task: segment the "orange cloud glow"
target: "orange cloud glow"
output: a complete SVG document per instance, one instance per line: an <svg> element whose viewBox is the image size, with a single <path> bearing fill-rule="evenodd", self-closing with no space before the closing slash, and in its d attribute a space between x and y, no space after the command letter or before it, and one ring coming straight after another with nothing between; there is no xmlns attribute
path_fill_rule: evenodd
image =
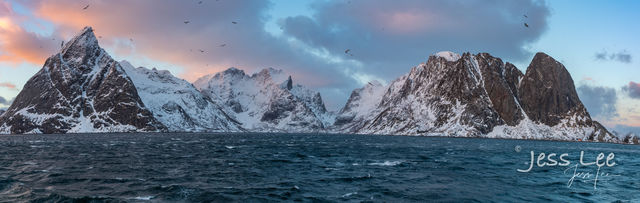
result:
<svg viewBox="0 0 640 203"><path fill-rule="evenodd" d="M6 82L2 83L0 83L0 87L4 87L8 88L12 90L16 90L17 89L15 84L10 83Z"/></svg>
<svg viewBox="0 0 640 203"><path fill-rule="evenodd" d="M34 33L28 32L19 25L16 18L10 15L13 13L6 2L0 5L0 11L3 11L4 16L0 16L0 62L4 62L17 63L26 61L30 63L39 64L43 63L46 58L52 53L55 48L52 41L44 38Z"/></svg>

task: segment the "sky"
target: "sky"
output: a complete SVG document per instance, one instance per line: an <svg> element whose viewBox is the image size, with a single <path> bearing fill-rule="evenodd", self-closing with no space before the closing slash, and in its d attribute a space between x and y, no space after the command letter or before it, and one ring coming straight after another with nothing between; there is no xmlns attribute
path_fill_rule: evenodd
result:
<svg viewBox="0 0 640 203"><path fill-rule="evenodd" d="M192 82L200 77L236 67L250 74L268 67L281 69L292 75L294 82L320 91L329 110L340 110L353 89L361 87L372 79L387 83L406 73L414 66L426 61L429 55L442 51L479 53L486 52L515 64L523 73L536 52L545 52L564 64L572 76L580 97L593 118L616 130L640 132L640 37L640 25L636 22L640 17L640 1L627 0L613 1L590 0L580 1L556 0L551 1L529 0L293 0L133 0L0 0L0 108L6 108L28 79L41 68L47 58L59 51L61 40L68 40L85 26L93 26L101 46L116 60L128 60L134 65L168 70L177 76Z"/></svg>

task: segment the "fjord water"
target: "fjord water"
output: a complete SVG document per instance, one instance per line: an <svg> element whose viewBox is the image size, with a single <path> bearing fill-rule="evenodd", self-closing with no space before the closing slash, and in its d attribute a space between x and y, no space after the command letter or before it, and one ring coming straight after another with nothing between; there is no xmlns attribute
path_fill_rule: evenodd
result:
<svg viewBox="0 0 640 203"><path fill-rule="evenodd" d="M640 150L638 146L612 144L460 138L359 135L270 134L96 134L0 136L0 201L39 201L108 200L133 202L144 201L336 201L419 201L432 200L457 202L466 201L506 201L511 202L534 201L593 201L640 200ZM585 162L594 160L599 152L615 153L616 166L602 167L600 172L607 172L610 176L600 177L594 190L593 180L575 180L570 188L567 184L573 173L572 169L565 174L565 166L534 168L528 174L515 171L528 168L531 150L548 153L567 153L572 165L578 163L580 151L585 151ZM577 171L595 171L595 167L580 167Z"/></svg>

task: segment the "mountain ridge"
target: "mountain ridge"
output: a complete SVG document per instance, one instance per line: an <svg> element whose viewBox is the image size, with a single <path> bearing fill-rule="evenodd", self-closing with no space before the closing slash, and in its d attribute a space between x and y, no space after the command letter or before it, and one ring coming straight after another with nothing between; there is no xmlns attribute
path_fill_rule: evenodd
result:
<svg viewBox="0 0 640 203"><path fill-rule="evenodd" d="M486 53L473 54L467 53L439 52L387 85L374 81L354 90L342 109L335 114L327 111L320 93L295 83L291 76L278 69L267 68L250 75L239 69L233 67L217 73L204 76L191 83L163 71L141 67L137 68L125 61L116 62L100 47L91 27L87 27L61 48L60 52L48 58L42 69L29 80L14 102L4 114L0 113L0 134L106 132L302 132L414 135L566 140L626 143L638 143L637 138L630 135L623 139L616 137L597 121L592 120L587 110L578 98L571 76L561 63L541 52L537 53L524 74L512 64Z"/></svg>

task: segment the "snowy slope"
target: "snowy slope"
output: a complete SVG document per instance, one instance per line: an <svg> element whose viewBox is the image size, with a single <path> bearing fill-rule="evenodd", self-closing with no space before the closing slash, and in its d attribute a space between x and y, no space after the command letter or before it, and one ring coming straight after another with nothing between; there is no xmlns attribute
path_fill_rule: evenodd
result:
<svg viewBox="0 0 640 203"><path fill-rule="evenodd" d="M222 72L205 76L197 80L194 84L201 92L215 101L225 106L225 111L242 122L242 127L251 131L266 132L321 132L325 130L325 125L333 122L332 117L326 110L319 94L302 86L293 84L292 80L287 78L283 72L272 68L264 69L257 73L248 76L244 71L235 68L231 68Z"/></svg>
<svg viewBox="0 0 640 203"><path fill-rule="evenodd" d="M362 122L368 114L375 111L379 104L382 97L388 88L377 81L372 81L365 85L364 87L353 90L345 105L338 113L333 128L338 131L350 131L346 129L352 128L351 132L363 126Z"/></svg>
<svg viewBox="0 0 640 203"><path fill-rule="evenodd" d="M527 74L523 74L511 64L485 53L474 55L466 53L461 56L451 52L440 52L430 57L428 61L415 67L407 74L393 81L387 86L368 84L363 88L354 90L348 102L338 115L333 130L342 133L374 134L427 135L467 137L512 138L520 139L577 140L608 142L622 142L611 134L596 121L592 121L582 104L576 96L575 89L562 84L566 81L571 81L567 72L560 76L554 75L564 71L564 67L545 54L540 53L534 58ZM532 93L530 86L537 84L539 74L545 85L551 85L548 90ZM554 98L556 94L567 98L569 106L557 106L554 100L547 100L543 98ZM549 106L560 109L552 113L539 112L541 108L532 106ZM537 119L531 119L527 114L537 115ZM520 84L524 77L527 81L525 85ZM522 96L531 100L523 101Z"/></svg>
<svg viewBox="0 0 640 203"><path fill-rule="evenodd" d="M228 116L221 108L207 97L203 96L192 84L184 80L175 77L165 70L161 71L154 69L151 70L143 67L135 68L127 61L121 61L120 63L133 82L143 103L153 114L155 118L167 127L169 131L180 132L227 132L242 131L235 119Z"/></svg>

